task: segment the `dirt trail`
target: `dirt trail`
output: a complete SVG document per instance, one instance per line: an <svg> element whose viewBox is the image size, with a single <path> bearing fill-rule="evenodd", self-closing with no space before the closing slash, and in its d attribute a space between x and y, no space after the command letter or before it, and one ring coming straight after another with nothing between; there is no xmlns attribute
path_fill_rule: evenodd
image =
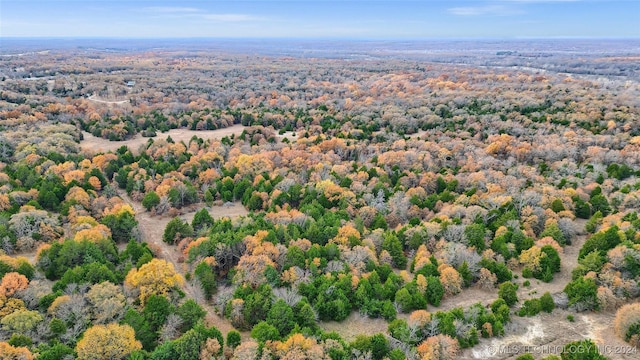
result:
<svg viewBox="0 0 640 360"><path fill-rule="evenodd" d="M184 276L187 270L187 265L178 261L179 254L175 247L167 244L162 241L164 230L171 218L164 216L151 217L150 215L139 202L133 200L124 192L120 191L119 196L124 200L131 205L135 212L140 232L144 241L148 243L153 249L160 249L156 256L167 261L172 263L177 271ZM193 299L207 311L206 320L208 326L215 326L225 335L232 330L236 330L229 321L219 315L214 307L201 297L201 290L196 288L192 282L186 282L183 289L187 296ZM234 204L231 206L218 206L210 209L210 214L215 218L220 218L224 216L235 216L246 215L247 212L241 204ZM180 216L183 220L191 221L196 211L191 211ZM241 332L243 340L248 339L250 335L246 332Z"/></svg>

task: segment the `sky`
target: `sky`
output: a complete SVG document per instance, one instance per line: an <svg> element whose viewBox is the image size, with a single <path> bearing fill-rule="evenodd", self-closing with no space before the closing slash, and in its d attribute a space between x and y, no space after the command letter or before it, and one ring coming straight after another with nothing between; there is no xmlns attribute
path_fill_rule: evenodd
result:
<svg viewBox="0 0 640 360"><path fill-rule="evenodd" d="M640 38L640 0L476 0L472 1L442 0L337 0L246 1L242 0L226 1L82 0L0 0L0 37L58 37L159 38L330 38L353 39L516 38L615 37Z"/></svg>

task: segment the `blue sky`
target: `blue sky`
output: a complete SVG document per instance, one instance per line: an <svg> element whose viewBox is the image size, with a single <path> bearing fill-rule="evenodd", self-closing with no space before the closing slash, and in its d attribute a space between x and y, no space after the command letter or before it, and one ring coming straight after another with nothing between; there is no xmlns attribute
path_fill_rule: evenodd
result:
<svg viewBox="0 0 640 360"><path fill-rule="evenodd" d="M354 0L331 1L314 0L272 1L267 0L249 1L225 1L81 0L2 0L0 4L0 37L96 37L147 38L213 37L346 38L460 38L583 37L640 37L640 0L476 0L472 1L416 0L411 1L401 0L374 1Z"/></svg>

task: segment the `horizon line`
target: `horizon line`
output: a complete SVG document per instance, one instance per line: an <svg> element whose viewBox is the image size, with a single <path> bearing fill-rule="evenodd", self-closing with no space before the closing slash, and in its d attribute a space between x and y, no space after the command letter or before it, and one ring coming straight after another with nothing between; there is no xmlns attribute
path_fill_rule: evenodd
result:
<svg viewBox="0 0 640 360"><path fill-rule="evenodd" d="M438 40L575 40L640 40L640 36L494 36L460 37L280 37L276 36L270 37L230 37L208 36L176 37L129 37L107 36L0 36L0 40L235 40L321 40L364 41L415 41Z"/></svg>

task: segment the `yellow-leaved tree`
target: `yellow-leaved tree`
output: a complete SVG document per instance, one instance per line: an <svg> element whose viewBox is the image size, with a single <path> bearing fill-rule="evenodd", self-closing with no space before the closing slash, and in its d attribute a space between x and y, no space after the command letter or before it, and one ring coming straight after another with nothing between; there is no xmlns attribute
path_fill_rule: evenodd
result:
<svg viewBox="0 0 640 360"><path fill-rule="evenodd" d="M181 275L176 272L173 264L164 260L154 259L143 265L138 269L132 269L127 275L125 279L125 286L139 290L140 293L139 298L143 306L151 295L159 295L168 296L170 291L182 285L184 281Z"/></svg>
<svg viewBox="0 0 640 360"><path fill-rule="evenodd" d="M77 344L76 349L77 355L79 360L97 360L126 359L133 351L142 349L141 343L135 339L135 331L128 325L121 325L114 323L106 325L97 325L90 328L85 332L82 338Z"/></svg>

